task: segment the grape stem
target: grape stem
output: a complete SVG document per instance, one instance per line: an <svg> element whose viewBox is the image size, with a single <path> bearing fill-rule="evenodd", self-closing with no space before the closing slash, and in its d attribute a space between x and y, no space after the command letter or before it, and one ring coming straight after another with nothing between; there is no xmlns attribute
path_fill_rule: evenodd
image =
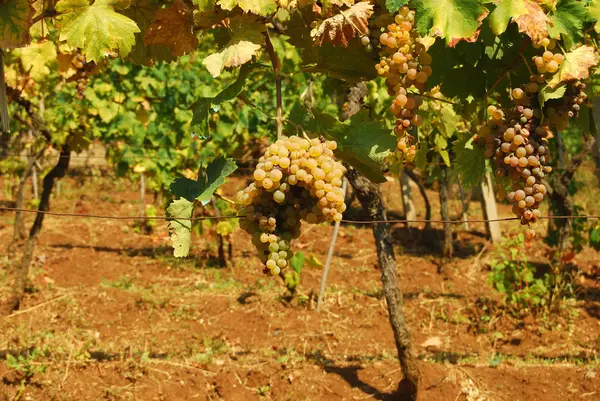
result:
<svg viewBox="0 0 600 401"><path fill-rule="evenodd" d="M282 98L282 89L281 82L283 77L280 74L280 62L275 51L269 35L268 30L262 34L264 34L267 53L268 53L272 63L275 79L277 108L276 127L277 139L280 139L282 136L283 125Z"/></svg>
<svg viewBox="0 0 600 401"><path fill-rule="evenodd" d="M235 205L236 203L236 202L217 193L214 193L214 196L230 204Z"/></svg>
<svg viewBox="0 0 600 401"><path fill-rule="evenodd" d="M487 98L492 91L499 85L516 64L519 58L522 54L526 47L529 42L530 41L525 41L521 48L519 50L517 54L513 59L510 64L496 80L493 84L485 93L485 98Z"/></svg>

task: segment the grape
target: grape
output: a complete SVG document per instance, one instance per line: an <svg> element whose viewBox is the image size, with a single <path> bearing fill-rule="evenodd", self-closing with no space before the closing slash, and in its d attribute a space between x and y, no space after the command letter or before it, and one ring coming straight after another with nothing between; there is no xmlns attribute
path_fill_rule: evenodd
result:
<svg viewBox="0 0 600 401"><path fill-rule="evenodd" d="M238 192L236 197L240 219L240 227L252 236L252 244L257 248L259 257L265 267L264 272L270 275L276 275L289 265L289 259L294 255L290 250L290 241L300 235L302 219L311 223L341 220L342 214L346 209L341 188L342 178L346 171L345 167L333 159L333 151L338 145L333 141L324 142L315 138L310 141L296 136L287 138L281 139L270 145L260 159L252 176L254 180L243 190Z"/></svg>
<svg viewBox="0 0 600 401"><path fill-rule="evenodd" d="M433 72L431 67L432 57L426 50L425 46L419 42L419 37L414 28L414 19L415 13L406 7L402 7L394 17L394 22L386 27L386 31L380 35L379 40L381 47L380 59L375 67L378 74L386 78L385 82L388 88L388 93L395 99L389 109L396 118L396 125L394 132L398 138L397 149L392 156L391 162L404 159L413 161L416 150L411 143L413 138L409 135L415 126L421 125L423 121L422 117L418 115L418 109L422 103L422 98L414 94L422 94L425 88L425 84Z"/></svg>

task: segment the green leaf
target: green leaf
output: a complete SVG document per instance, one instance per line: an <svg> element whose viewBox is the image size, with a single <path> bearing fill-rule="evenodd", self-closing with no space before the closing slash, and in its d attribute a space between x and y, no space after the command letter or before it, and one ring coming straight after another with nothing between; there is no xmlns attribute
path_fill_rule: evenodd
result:
<svg viewBox="0 0 600 401"><path fill-rule="evenodd" d="M210 55L204 59L202 63L204 64L213 77L219 76L224 67L237 67L250 61L261 47L264 42L264 37L262 34L266 29L265 25L258 21L245 19L242 17L233 17L230 24L231 30L231 38L224 48L218 52Z"/></svg>
<svg viewBox="0 0 600 401"><path fill-rule="evenodd" d="M506 31L508 24L511 20L515 21L519 27L519 31L526 34L535 41L539 41L548 35L548 29L549 19L539 4L532 0L496 0L496 7L489 16L490 27L495 35L500 35Z"/></svg>
<svg viewBox="0 0 600 401"><path fill-rule="evenodd" d="M0 2L0 49L10 48L11 49L24 46L29 42L29 30L35 10L30 4L30 0L11 0Z"/></svg>
<svg viewBox="0 0 600 401"><path fill-rule="evenodd" d="M175 257L183 257L188 256L190 247L192 221L187 219L191 218L194 210L194 203L184 199L178 199L171 202L171 204L166 208L167 216L171 217L184 218L169 220L168 226L169 230L169 234L173 245Z"/></svg>
<svg viewBox="0 0 600 401"><path fill-rule="evenodd" d="M308 260L308 262L312 265L316 267L323 267L323 263L312 253L310 253Z"/></svg>
<svg viewBox="0 0 600 401"><path fill-rule="evenodd" d="M336 156L350 164L371 181L381 183L387 181L381 170L381 163L396 147L396 139L383 124L370 118L367 111L362 111L356 114L348 121L342 123L334 117L315 110L310 111L297 104L292 111L289 118L295 124L302 127L313 135L323 135L328 139L337 141Z"/></svg>
<svg viewBox="0 0 600 401"><path fill-rule="evenodd" d="M293 257L291 258L289 262L290 266L296 273L300 274L302 270L303 266L305 262L305 256L303 252L299 251L299 252L295 253Z"/></svg>
<svg viewBox="0 0 600 401"><path fill-rule="evenodd" d="M25 71L29 71L32 78L37 81L43 81L51 72L49 67L51 63L56 61L57 52L53 42L49 41L38 42L17 50L16 52L19 56Z"/></svg>
<svg viewBox="0 0 600 401"><path fill-rule="evenodd" d="M215 5L216 1L214 0L193 0L193 4L196 5L199 12L209 12L214 10Z"/></svg>
<svg viewBox="0 0 600 401"><path fill-rule="evenodd" d="M57 3L56 9L59 14L56 19L56 25L60 30L60 40L66 40L70 46L81 48L89 61L99 61L104 58L107 53L113 50L118 50L123 57L130 52L135 42L135 33L141 31L133 20L115 11L110 0L96 0L91 6L88 0L62 0Z"/></svg>
<svg viewBox="0 0 600 401"><path fill-rule="evenodd" d="M170 186L171 192L175 195L191 202L198 201L203 205L209 203L216 189L225 182L225 178L235 171L238 168L233 159L226 159L221 155L208 164L206 168L200 167L198 177L196 181L184 177L176 178Z"/></svg>
<svg viewBox="0 0 600 401"><path fill-rule="evenodd" d="M442 158L446 166L450 167L450 161L449 154L447 150L442 150L438 149L438 152L439 154Z"/></svg>
<svg viewBox="0 0 600 401"><path fill-rule="evenodd" d="M564 43L567 50L571 49L583 36L583 23L587 15L583 2L574 0L559 0L554 11L550 17L551 25L549 29L549 33L551 37L559 39L562 37Z"/></svg>
<svg viewBox="0 0 600 401"><path fill-rule="evenodd" d="M464 135L454 142L453 151L455 155L454 164L463 185L465 189L471 188L480 185L486 170L485 161L486 160L484 150L473 144L473 138L471 134Z"/></svg>
<svg viewBox="0 0 600 401"><path fill-rule="evenodd" d="M385 5L387 10L391 13L396 13L403 6L409 3L409 1L407 0L385 0Z"/></svg>
<svg viewBox="0 0 600 401"><path fill-rule="evenodd" d="M233 226L230 221L221 221L217 224L216 229L216 233L222 236L226 236L232 233L234 230Z"/></svg>
<svg viewBox="0 0 600 401"><path fill-rule="evenodd" d="M244 90L248 76L255 71L265 68L263 64L254 63L252 64L246 64L241 67L236 81L222 91L213 98L208 98L204 97L199 99L188 108L193 111L193 117L190 127L196 135L203 137L208 137L208 119L211 106L215 106L235 98Z"/></svg>
<svg viewBox="0 0 600 401"><path fill-rule="evenodd" d="M267 16L277 11L277 2L274 0L219 0L218 5L225 10L231 11L237 4L243 11L250 13L262 16Z"/></svg>
<svg viewBox="0 0 600 401"><path fill-rule="evenodd" d="M600 32L600 0L592 0L587 9L586 21L588 22L592 21L596 21L594 28L596 32Z"/></svg>
<svg viewBox="0 0 600 401"><path fill-rule="evenodd" d="M599 223L589 231L589 243L591 247L598 251L600 251L600 223Z"/></svg>
<svg viewBox="0 0 600 401"><path fill-rule="evenodd" d="M455 46L459 41L464 40L471 42L476 40L481 22L486 15L488 11L483 5L484 0L414 0L411 5L416 9L417 29L422 35L430 34L446 39L446 43L451 47Z"/></svg>
<svg viewBox="0 0 600 401"><path fill-rule="evenodd" d="M553 99L560 99L565 95L566 91L566 84L564 83L554 88L549 85L545 85L540 91L538 95L539 104L542 109L546 101Z"/></svg>

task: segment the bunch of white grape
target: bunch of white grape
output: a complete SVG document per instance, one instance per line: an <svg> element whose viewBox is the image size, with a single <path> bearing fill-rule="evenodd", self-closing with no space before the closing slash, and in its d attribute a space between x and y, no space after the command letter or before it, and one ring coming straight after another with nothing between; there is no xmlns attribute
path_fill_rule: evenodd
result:
<svg viewBox="0 0 600 401"><path fill-rule="evenodd" d="M414 145L411 145L411 138L406 134L415 126L422 125L422 118L417 112L423 101L421 94L424 92L426 82L432 73L431 63L433 58L426 51L425 46L419 42L419 36L414 27L415 12L404 5L394 17L394 23L388 25L386 31L381 34L379 41L381 46L380 61L375 67L379 75L385 77L389 95L395 97L390 109L396 118L395 133L399 139L398 144L398 151L408 160L414 159L416 150Z"/></svg>
<svg viewBox="0 0 600 401"><path fill-rule="evenodd" d="M287 266L294 253L289 249L291 241L299 236L302 219L312 224L327 221L340 221L346 208L343 191L341 187L346 168L333 158L333 151L338 147L335 141L310 140L296 136L291 136L271 144L259 161L253 174L253 182L237 194L238 214L241 218L240 227L252 235L252 242L259 252L259 257L265 265L264 273L276 275Z"/></svg>

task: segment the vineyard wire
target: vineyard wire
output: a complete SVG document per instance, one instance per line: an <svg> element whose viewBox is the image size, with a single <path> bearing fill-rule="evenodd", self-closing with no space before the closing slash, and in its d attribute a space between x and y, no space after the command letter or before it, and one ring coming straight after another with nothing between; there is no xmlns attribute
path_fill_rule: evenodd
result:
<svg viewBox="0 0 600 401"><path fill-rule="evenodd" d="M17 212L17 211L31 213L40 213L52 216L67 217L92 218L114 220L189 220L193 221L206 220L223 220L241 218L246 216L209 216L193 217L161 216L120 216L73 213L68 213L45 211L40 211L33 209L25 209L5 207L0 207L0 211ZM343 219L342 222L350 224L368 224L391 223L428 223L451 224L463 224L464 220L427 220L423 219L411 220L396 219L384 220L351 220ZM539 219L548 220L552 219L563 220L573 220L577 219L594 220L600 220L600 215L582 215L580 216L540 216ZM520 217L506 217L508 218L488 219L479 219L469 220L469 223L483 223L494 222L521 221Z"/></svg>

